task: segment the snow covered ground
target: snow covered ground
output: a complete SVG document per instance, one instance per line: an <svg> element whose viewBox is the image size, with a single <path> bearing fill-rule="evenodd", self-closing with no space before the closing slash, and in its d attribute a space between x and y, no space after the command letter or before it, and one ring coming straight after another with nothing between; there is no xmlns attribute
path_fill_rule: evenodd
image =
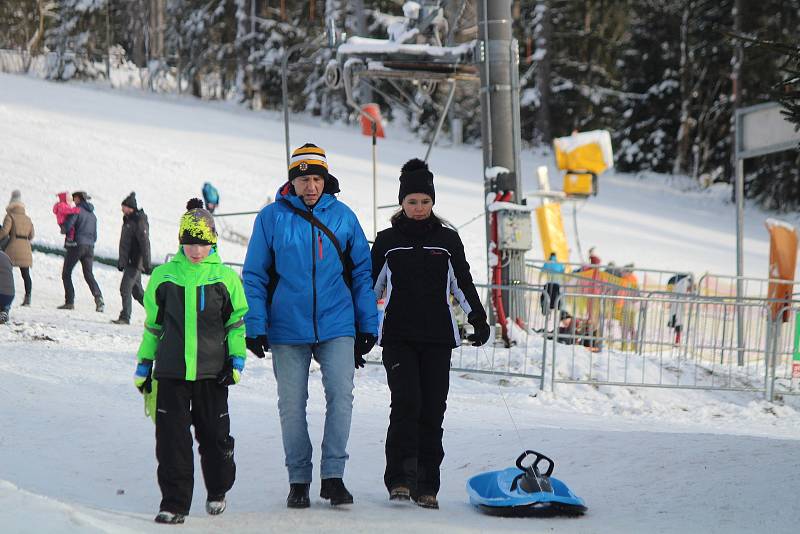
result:
<svg viewBox="0 0 800 534"><path fill-rule="evenodd" d="M231 391L231 410L239 475L224 515L211 519L203 512L204 489L198 472L193 510L182 532L346 531L537 532L796 532L796 495L800 473L800 414L796 398L772 406L751 394L559 385L555 394L538 391L535 381L453 373L445 425L445 457L439 512L389 504L382 486L383 450L389 395L380 366L359 370L346 480L357 501L349 510L333 510L314 494L310 511L287 510L283 504L287 490L271 362L249 358L243 381ZM35 254L33 307L12 309L12 324L0 328L0 403L3 423L0 438L0 519L3 532L162 532L152 521L160 499L155 477L153 429L131 380L143 313L135 306L132 326L120 327L108 323L119 312L117 270L96 266L108 306L105 314L94 313L89 292L76 269L77 310L65 313L54 308L63 301L59 257ZM114 256L120 223L119 202L133 189L150 217L156 258L176 249L176 223L187 197L198 193L203 181L211 180L221 188L223 212L254 209L272 195L285 176L282 125L270 114L252 114L225 106L110 92L90 86L52 84L28 78L0 75L0 201L20 187L42 242L58 245L61 240L49 210L58 189L87 189L94 197L101 223L99 252ZM581 210L582 241L596 245L604 258L702 271L732 271L734 246L732 206L722 201L720 192L680 192L661 177L605 176L600 195ZM525 447L538 450L556 459L556 474L589 504L588 515L575 519L499 519L481 515L469 506L463 485L472 474L509 466ZM305 117L293 125L293 142L314 141L327 149L333 171L342 181L344 200L353 206L371 232L370 144L351 129L315 126ZM437 210L458 225L481 211L480 151L466 147L434 150L431 164L437 175ZM405 140L380 142L380 204L396 199L397 169L406 158L424 153L424 148L406 135ZM747 271L757 275L766 268L767 240L759 212L750 208L747 226ZM462 230L476 278L483 278L483 225L476 221ZM313 373L309 417L315 445L320 442L324 405L318 371ZM244 248L223 242L223 258L242 259ZM524 161L530 175L542 157L527 155ZM250 219L229 223L247 234ZM381 228L391 211L381 212Z"/></svg>

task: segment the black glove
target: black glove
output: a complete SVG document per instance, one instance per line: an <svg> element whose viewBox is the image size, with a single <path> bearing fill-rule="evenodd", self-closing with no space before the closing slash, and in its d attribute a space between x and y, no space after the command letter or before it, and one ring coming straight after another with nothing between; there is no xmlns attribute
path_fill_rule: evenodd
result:
<svg viewBox="0 0 800 534"><path fill-rule="evenodd" d="M265 358L265 351L269 350L270 346L266 335L261 335L254 337L245 337L246 345L247 349L251 351L256 357L261 358Z"/></svg>
<svg viewBox="0 0 800 534"><path fill-rule="evenodd" d="M239 382L241 375L239 369L236 369L233 364L234 360L233 358L227 358L226 362L223 368L217 376L217 383L222 386L228 387L236 384Z"/></svg>
<svg viewBox="0 0 800 534"><path fill-rule="evenodd" d="M121 263L117 265L118 271L122 272L123 270L124 272L125 267Z"/></svg>
<svg viewBox="0 0 800 534"><path fill-rule="evenodd" d="M375 344L377 339L375 335L368 333L364 333L358 332L355 337L354 348L354 358L355 368L363 368L367 361L362 357L371 351Z"/></svg>
<svg viewBox="0 0 800 534"><path fill-rule="evenodd" d="M487 342L490 336L490 328L486 321L485 317L478 317L474 316L468 320L474 329L474 333L467 336L467 340L472 343L473 346L482 346Z"/></svg>
<svg viewBox="0 0 800 534"><path fill-rule="evenodd" d="M137 364L134 376L134 383L141 394L152 392L152 375L153 361L144 361Z"/></svg>

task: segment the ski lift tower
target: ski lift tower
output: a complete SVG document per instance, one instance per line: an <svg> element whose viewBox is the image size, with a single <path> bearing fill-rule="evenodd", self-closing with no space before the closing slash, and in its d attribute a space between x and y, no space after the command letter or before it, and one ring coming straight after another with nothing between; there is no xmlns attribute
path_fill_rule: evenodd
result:
<svg viewBox="0 0 800 534"><path fill-rule="evenodd" d="M532 246L530 208L525 205L521 189L520 147L521 141L518 68L519 60L518 43L512 36L512 0L478 0L478 55L475 59L479 70L482 120L482 136L486 214L487 262L490 272L489 280L494 285L515 286L525 282L524 255ZM491 300L494 319L501 324L504 339L508 343L506 325L507 319L526 322L525 306L520 292L495 290Z"/></svg>
<svg viewBox="0 0 800 534"><path fill-rule="evenodd" d="M356 113L372 121L357 100L356 86L361 84L390 101L420 110L416 100L399 83L411 83L418 93L429 99L441 82L449 85L449 93L425 156L426 162L453 100L456 81L479 81L481 89L482 130L488 265L490 282L496 286L513 286L522 284L525 279L524 254L532 245L530 208L525 204L520 185L520 126L518 69L519 57L517 41L512 38L511 0L477 0L478 22L478 40L453 45L443 7L449 0L420 0L404 3L405 23L389 29L390 39L372 39L360 37L341 38L335 27L329 27L330 45L336 55L326 64L325 83L332 89L344 86L347 103ZM527 323L526 310L521 293L497 288L492 291L490 310L493 319L502 326L504 341L508 344L507 324L509 319L518 323ZM385 86L372 85L379 80L385 81ZM287 149L288 153L288 121L287 117Z"/></svg>

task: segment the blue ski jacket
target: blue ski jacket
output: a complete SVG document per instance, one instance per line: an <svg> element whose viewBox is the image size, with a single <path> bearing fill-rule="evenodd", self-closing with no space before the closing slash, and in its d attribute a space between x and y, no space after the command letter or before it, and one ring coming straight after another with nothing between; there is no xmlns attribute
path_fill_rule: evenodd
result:
<svg viewBox="0 0 800 534"><path fill-rule="evenodd" d="M243 280L249 310L245 317L246 335L251 338L266 334L271 344L301 344L323 342L339 337L354 336L356 332L377 334L377 307L372 285L370 252L368 242L354 213L331 194L324 193L312 210L313 215L333 232L344 252L352 261L352 290L344 283L342 263L334 245L323 232L291 210L281 199L288 200L295 208L308 209L301 198L291 193L288 182L276 195L276 201L262 209L256 219L248 248L243 271Z"/></svg>

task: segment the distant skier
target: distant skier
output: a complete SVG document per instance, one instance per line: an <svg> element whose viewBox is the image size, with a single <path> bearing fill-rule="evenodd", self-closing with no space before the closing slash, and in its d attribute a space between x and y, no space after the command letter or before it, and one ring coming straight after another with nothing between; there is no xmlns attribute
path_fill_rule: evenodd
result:
<svg viewBox="0 0 800 534"><path fill-rule="evenodd" d="M74 228L75 236L75 246L67 246L62 272L62 277L65 293L65 303L57 308L68 310L74 310L75 291L71 278L73 269L77 263L81 262L84 278L95 300L97 312L104 312L104 302L101 290L93 274L94 248L97 238L97 219L94 213L94 206L88 201L91 197L83 191L76 191L72 196L74 202L79 209L77 214L69 215L64 224L67 236Z"/></svg>
<svg viewBox="0 0 800 534"><path fill-rule="evenodd" d="M223 264L216 250L217 237L213 218L199 199L191 199L180 221L179 234L180 248L172 260L153 271L144 298L146 313L145 328L138 352L134 383L141 393L150 392L156 379L156 455L158 463L157 477L163 498L155 522L172 524L183 523L192 502L194 476L191 425L198 443L204 481L207 491L206 512L211 515L221 514L226 508L225 496L234 484L236 469L234 461L234 439L230 434L230 419L228 405L228 387L239 382L246 358L243 317L248 309L239 275Z"/></svg>
<svg viewBox="0 0 800 534"><path fill-rule="evenodd" d="M22 306L29 306L31 302L32 283L30 272L33 261L31 241L34 237L34 226L26 211L25 205L21 202L21 194L19 190L13 190L11 200L6 209L6 214L0 229L0 240L8 236L9 240L4 250L13 265L19 268L24 283L25 295Z"/></svg>
<svg viewBox="0 0 800 534"><path fill-rule="evenodd" d="M144 211L138 208L135 193L131 192L121 203L121 208L123 215L123 223L119 245L118 270L124 273L119 287L122 300L122 308L118 319L111 321L116 324L129 324L132 310L132 298L143 305L143 299L144 293L141 282L141 274L151 272L151 262L148 218Z"/></svg>
<svg viewBox="0 0 800 534"><path fill-rule="evenodd" d="M206 207L207 211L213 214L216 208L218 207L220 198L218 190L209 182L205 182L202 189L202 192Z"/></svg>
<svg viewBox="0 0 800 534"><path fill-rule="evenodd" d="M566 269L564 264L558 261L557 256L555 252L551 252L548 260L543 264L539 282L545 276L545 282L543 286L543 292L540 298L540 308L543 315L547 314L548 310L555 309L560 306L559 295L560 297L560 285Z"/></svg>
<svg viewBox="0 0 800 534"><path fill-rule="evenodd" d="M15 287L13 271L13 266L9 257L4 252L0 250L0 324L8 323L11 305L14 299L15 293Z"/></svg>
<svg viewBox="0 0 800 534"><path fill-rule="evenodd" d="M455 296L475 331L466 338L475 346L481 346L489 340L491 333L487 318L471 276L463 245L458 233L444 226L433 210L435 199L434 178L426 163L413 158L402 167L398 198L401 208L391 219L391 227L379 232L372 249L372 272L375 298L385 297L385 311L379 330L379 343L383 348L382 358L391 395L389 423L385 445L386 463L384 482L391 500L414 500L420 507L438 509L437 495L440 488L440 467L444 457L442 425L446 409L452 350L462 344L448 298Z"/></svg>
<svg viewBox="0 0 800 534"><path fill-rule="evenodd" d="M687 305L681 302L693 289L693 282L691 274L681 273L670 278L667 284L674 295L674 301L670 303L668 326L674 330L674 345L680 345L683 328L685 309Z"/></svg>

